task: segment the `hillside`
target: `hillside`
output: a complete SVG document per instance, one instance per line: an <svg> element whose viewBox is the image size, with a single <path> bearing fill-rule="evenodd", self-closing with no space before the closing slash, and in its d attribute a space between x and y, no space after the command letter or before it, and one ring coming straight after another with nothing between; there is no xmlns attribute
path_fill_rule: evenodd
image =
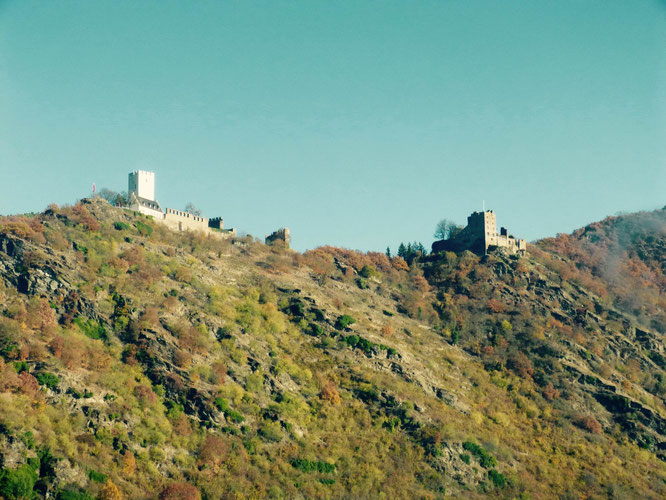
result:
<svg viewBox="0 0 666 500"><path fill-rule="evenodd" d="M0 496L8 498L439 498L450 497L553 498L663 498L666 494L666 356L663 338L666 329L666 210L610 218L572 233L532 244L526 257L477 256L468 252L418 256L408 264L403 258L324 247L303 254L243 238L229 240L172 232L148 218L96 199L30 216L0 217Z"/></svg>

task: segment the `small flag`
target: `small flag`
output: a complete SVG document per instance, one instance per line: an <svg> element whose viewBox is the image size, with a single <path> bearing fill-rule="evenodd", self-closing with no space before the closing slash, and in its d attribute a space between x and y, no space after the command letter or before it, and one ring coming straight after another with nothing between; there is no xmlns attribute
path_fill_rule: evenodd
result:
<svg viewBox="0 0 666 500"><path fill-rule="evenodd" d="M92 192L95 193L95 189L96 189L95 183L93 183L92 186Z"/></svg>

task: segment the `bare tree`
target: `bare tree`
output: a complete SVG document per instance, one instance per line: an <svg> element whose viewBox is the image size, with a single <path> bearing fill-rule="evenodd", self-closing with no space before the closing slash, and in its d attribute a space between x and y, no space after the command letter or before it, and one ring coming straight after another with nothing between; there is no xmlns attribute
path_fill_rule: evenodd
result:
<svg viewBox="0 0 666 500"><path fill-rule="evenodd" d="M104 199L111 204L114 204L115 200L118 195L118 193L110 189L106 188L101 188L98 193L98 196Z"/></svg>
<svg viewBox="0 0 666 500"><path fill-rule="evenodd" d="M437 223L434 235L435 238L440 239L451 239L455 237L461 230L462 232L463 227L458 225L451 221L447 219L442 219Z"/></svg>
<svg viewBox="0 0 666 500"><path fill-rule="evenodd" d="M201 216L201 212L192 202L188 202L185 207L183 211L193 214L191 215Z"/></svg>

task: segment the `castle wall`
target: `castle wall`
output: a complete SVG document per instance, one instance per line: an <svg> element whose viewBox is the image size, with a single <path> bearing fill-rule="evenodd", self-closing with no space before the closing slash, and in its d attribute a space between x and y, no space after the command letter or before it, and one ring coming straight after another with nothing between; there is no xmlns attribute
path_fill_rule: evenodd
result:
<svg viewBox="0 0 666 500"><path fill-rule="evenodd" d="M162 222L173 230L181 231L188 230L196 230L208 233L208 225L209 219L186 212L167 208Z"/></svg>

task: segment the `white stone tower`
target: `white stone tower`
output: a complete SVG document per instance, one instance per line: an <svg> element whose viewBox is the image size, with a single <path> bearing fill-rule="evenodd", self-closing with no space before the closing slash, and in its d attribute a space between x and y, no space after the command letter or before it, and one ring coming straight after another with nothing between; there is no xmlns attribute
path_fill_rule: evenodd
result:
<svg viewBox="0 0 666 500"><path fill-rule="evenodd" d="M139 171L130 172L128 176L128 194L130 197L133 193L137 198L141 198L152 201L155 201L155 173L146 171L138 170Z"/></svg>

